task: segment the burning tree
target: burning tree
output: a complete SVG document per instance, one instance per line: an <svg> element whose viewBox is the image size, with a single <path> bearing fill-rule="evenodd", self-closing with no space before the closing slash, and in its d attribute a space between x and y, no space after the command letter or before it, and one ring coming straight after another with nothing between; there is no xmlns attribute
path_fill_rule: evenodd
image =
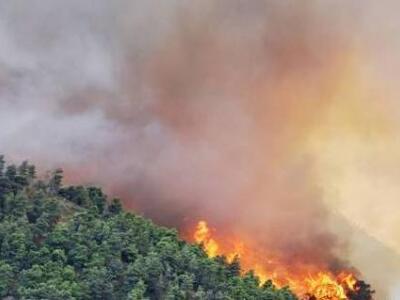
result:
<svg viewBox="0 0 400 300"><path fill-rule="evenodd" d="M370 286L363 281L357 278L354 272L342 271L337 275L333 272L321 266L316 269L315 266L303 266L302 272L294 271L292 266L285 265L284 262L275 263L274 267L281 270L281 275L277 270L269 269L272 266L263 266L255 260L246 260L250 256L257 257L251 252L255 249L247 248L241 243L235 242L241 246L234 249L228 249L214 236L206 221L203 220L198 222L193 235L193 240L197 243L201 244L204 250L211 258L227 260L229 264L234 265L236 270L245 274L254 270L254 274L259 277L260 285L271 285L279 287L289 286L301 300L371 300L374 293ZM240 266L240 259L248 263L243 267Z"/></svg>
<svg viewBox="0 0 400 300"><path fill-rule="evenodd" d="M360 280L356 282L354 290L350 290L347 295L350 300L371 300L373 299L373 295L376 291L371 290L371 286L363 281L361 280Z"/></svg>

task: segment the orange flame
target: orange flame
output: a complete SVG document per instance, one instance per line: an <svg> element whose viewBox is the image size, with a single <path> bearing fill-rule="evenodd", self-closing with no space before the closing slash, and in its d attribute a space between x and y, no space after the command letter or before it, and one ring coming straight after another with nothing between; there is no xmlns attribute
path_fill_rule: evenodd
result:
<svg viewBox="0 0 400 300"><path fill-rule="evenodd" d="M195 242L200 244L202 243L209 257L214 257L218 255L219 245L211 238L211 234L208 227L207 223L204 221L199 221L197 225L196 231L194 235L194 238Z"/></svg>
<svg viewBox="0 0 400 300"><path fill-rule="evenodd" d="M307 300L307 299L324 300L348 300L347 292L355 289L357 280L353 274L349 272L343 272L336 276L331 272L327 270L320 270L309 267L306 273L297 272L291 271L289 266L280 265L279 262L273 259L257 261L257 256L241 241L236 241L234 238L230 248L216 240L211 231L206 221L199 221L193 234L193 238L196 243L202 244L205 251L210 258L221 255L225 256L228 262L232 262L238 256L241 260L241 265L244 273L252 269L259 278L261 283L271 280L276 286L281 287L289 285L292 291L298 295L300 299Z"/></svg>

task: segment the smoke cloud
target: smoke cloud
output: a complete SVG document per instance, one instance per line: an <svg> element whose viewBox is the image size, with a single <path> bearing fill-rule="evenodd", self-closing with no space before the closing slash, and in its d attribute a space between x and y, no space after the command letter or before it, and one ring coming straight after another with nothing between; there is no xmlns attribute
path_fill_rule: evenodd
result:
<svg viewBox="0 0 400 300"><path fill-rule="evenodd" d="M189 1L57 1L43 0L37 6L22 0L0 2L0 151L15 160L27 159L39 163L42 169L64 167L68 182L102 184L111 194L122 197L125 206L152 218L159 223L185 228L203 217L217 228L251 239L289 263L297 260L334 269L347 263L336 258L350 259L383 294L389 290L385 284L400 277L400 271L390 258L374 263L368 260L367 239L360 240L348 234L337 224L338 216L352 225L345 230L366 232L396 256L400 253L398 201L398 169L400 144L397 138L400 131L397 81L400 44L396 34L400 27L396 2L387 0L379 7L374 1ZM382 261L393 271L383 274L376 274Z"/></svg>

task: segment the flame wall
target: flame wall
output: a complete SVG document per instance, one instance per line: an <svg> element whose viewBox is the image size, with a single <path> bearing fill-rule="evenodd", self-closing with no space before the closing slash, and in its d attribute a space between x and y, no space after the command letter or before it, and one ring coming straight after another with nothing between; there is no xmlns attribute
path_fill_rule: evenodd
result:
<svg viewBox="0 0 400 300"><path fill-rule="evenodd" d="M230 235L237 235L281 256L289 264L300 262L336 269L348 265L348 259L384 294L399 277L400 268L394 264L400 253L398 200L399 128L398 78L399 72L398 3L388 0L378 3L371 1L189 1L97 1L96 6L80 1L44 1L33 7L19 0L0 4L0 150L10 157L41 162L45 169L62 163L69 181L104 184L111 193L123 197L126 206L165 224L186 228L202 217ZM378 257L384 250L375 251L376 262L367 259L371 254L371 240L378 240L393 256ZM370 238L360 238L359 231L367 232Z"/></svg>

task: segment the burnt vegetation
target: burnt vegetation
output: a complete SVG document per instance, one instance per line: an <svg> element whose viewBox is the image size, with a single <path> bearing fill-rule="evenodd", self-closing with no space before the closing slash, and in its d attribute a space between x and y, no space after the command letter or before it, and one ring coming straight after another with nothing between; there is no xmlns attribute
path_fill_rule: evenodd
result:
<svg viewBox="0 0 400 300"><path fill-rule="evenodd" d="M19 165L7 165L0 155L0 299L120 299L240 299L293 300L298 298L287 288L278 289L269 280L261 286L259 279L251 272L241 275L240 263L237 259L230 263L223 257L209 259L201 246L190 244L180 239L176 231L154 225L151 221L128 212L124 212L118 199L109 199L98 187L69 186L65 188L62 184L63 174L61 169L51 173L46 180L37 180L35 167L26 162ZM354 295L349 295L349 299L360 300L372 299L370 287L361 281Z"/></svg>

